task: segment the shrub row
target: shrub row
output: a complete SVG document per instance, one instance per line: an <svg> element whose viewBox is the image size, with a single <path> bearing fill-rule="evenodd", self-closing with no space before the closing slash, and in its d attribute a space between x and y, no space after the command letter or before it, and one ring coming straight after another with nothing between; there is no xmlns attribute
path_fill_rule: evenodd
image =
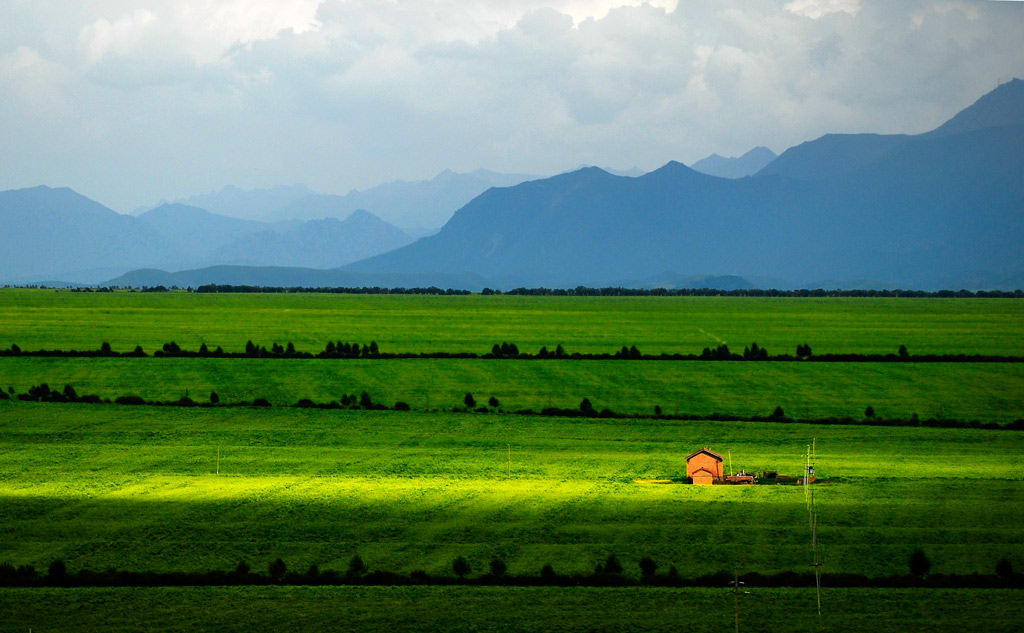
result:
<svg viewBox="0 0 1024 633"><path fill-rule="evenodd" d="M797 345L796 355L785 354L771 355L755 342L741 353L732 351L724 344L714 348L704 348L700 354L644 354L634 345L609 353L568 353L560 344L550 351L545 345L536 353L522 352L515 343L495 344L489 353L453 352L392 353L381 352L375 340L365 344L331 341L318 353L297 350L292 342L282 345L275 342L269 348L255 344L251 340L246 343L244 352L226 352L220 345L213 349L203 343L197 351L184 350L172 340L153 352L154 357L338 359L366 358L375 359L502 359L535 360L561 359L582 360L703 361L835 362L868 362L875 363L904 362L928 363L941 362L964 362L979 363L1024 362L1024 356L983 355L979 354L935 354L913 355L902 344L896 353L882 354L813 354L808 344ZM0 350L0 356L63 357L146 357L147 353L138 345L130 352L113 351L109 343L103 342L99 350L23 350L16 344L5 350Z"/></svg>
<svg viewBox="0 0 1024 633"><path fill-rule="evenodd" d="M486 406L478 406L472 394L467 393L463 401L465 406L452 407L452 412L485 414L495 412L529 416L622 419L654 419L684 421L709 421L732 422L744 421L828 425L847 425L949 428L967 428L991 430L1024 430L1024 418L1006 424L942 418L921 419L916 413L909 418L879 418L870 406L866 408L864 417L789 418L779 406L770 415L688 414L664 414L660 406L655 406L653 414L629 413L617 413L608 408L596 409L588 398L584 398L577 408L546 407L538 411L531 409L498 409L500 402L492 395ZM211 392L208 402L196 402L187 394L177 400L165 401L148 400L133 394L119 396L112 401L95 395L79 396L73 386L65 385L62 391L51 389L47 383L32 387L25 393L17 394L17 399L22 401L128 405L141 406L216 407L270 407L271 403L263 397L253 400L222 403L216 392ZM412 407L400 400L392 407L375 402L365 390L358 398L354 395L345 395L339 400L320 404L306 397L291 405L298 408L384 410L410 411ZM15 390L11 386L6 393L0 389L0 400L8 400Z"/></svg>
<svg viewBox="0 0 1024 633"><path fill-rule="evenodd" d="M507 574L505 563L498 558L490 560L487 573L470 577L471 568L463 557L456 558L451 567L455 575L432 575L422 570L405 574L382 570L369 570L358 556L354 557L345 573L321 569L313 564L304 572L291 572L280 558L270 562L266 573L253 572L247 563L241 561L233 571L183 572L135 572L115 570L69 572L64 562L59 559L51 563L46 574L41 574L31 565L14 566L8 563L0 564L0 586L13 587L61 586L67 587L128 586L315 585L494 585L517 586L581 586L594 587L617 586L728 587L738 579L735 575L722 572L684 579L673 565L666 573L658 573L656 563L648 557L639 561L640 579L624 575L622 566L613 554L603 563L599 563L592 574L558 574L549 563L537 574ZM924 576L911 574L876 577L854 574L822 574L822 583L829 587L894 588L899 587L950 588L1024 588L1024 574L1016 573L1004 558L994 574L935 574ZM749 572L737 577L745 587L814 587L816 582L814 574L789 571L771 575Z"/></svg>

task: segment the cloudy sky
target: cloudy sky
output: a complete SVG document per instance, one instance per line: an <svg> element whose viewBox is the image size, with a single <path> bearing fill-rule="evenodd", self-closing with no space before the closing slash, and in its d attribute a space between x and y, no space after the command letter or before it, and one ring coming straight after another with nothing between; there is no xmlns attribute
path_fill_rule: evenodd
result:
<svg viewBox="0 0 1024 633"><path fill-rule="evenodd" d="M1001 83L1024 74L1024 2L922 0L364 0L2 0L0 8L0 190L38 185L69 186L121 212L151 202L211 191L228 184L251 188L301 182L321 192L341 193L395 179L428 179L444 168L551 174L586 164L651 170L672 159L689 164L713 152L733 157L761 144L777 152L827 132L920 132L929 130Z"/></svg>

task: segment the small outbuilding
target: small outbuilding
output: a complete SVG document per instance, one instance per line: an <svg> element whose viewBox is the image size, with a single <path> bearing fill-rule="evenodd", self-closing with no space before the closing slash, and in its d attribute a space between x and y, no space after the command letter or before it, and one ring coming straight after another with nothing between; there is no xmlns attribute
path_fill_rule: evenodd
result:
<svg viewBox="0 0 1024 633"><path fill-rule="evenodd" d="M687 477L691 478L693 484L708 485L721 482L724 478L723 469L724 458L705 447L687 457Z"/></svg>

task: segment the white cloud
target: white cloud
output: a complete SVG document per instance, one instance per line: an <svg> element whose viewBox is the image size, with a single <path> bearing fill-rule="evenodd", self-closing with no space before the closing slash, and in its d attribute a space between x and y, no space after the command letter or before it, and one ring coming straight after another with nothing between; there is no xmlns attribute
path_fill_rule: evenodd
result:
<svg viewBox="0 0 1024 633"><path fill-rule="evenodd" d="M735 156L759 144L778 151L828 132L919 132L933 127L1003 81L1024 74L1022 3L943 0L872 1L690 0L645 3L635 0L464 0L376 1L110 0L82 3L13 0L16 10L0 2L0 96L13 106L0 110L7 155L40 157L18 163L0 156L0 189L46 182L106 193L100 199L124 208L162 197L171 198L225 185L260 186L301 181L321 190L341 192L395 178L426 178L446 167L551 173L584 163L654 168L671 159L692 162L712 152Z"/></svg>
<svg viewBox="0 0 1024 633"><path fill-rule="evenodd" d="M800 15L814 19L818 19L827 15L839 12L845 12L852 15L856 15L860 9L860 5L859 0L792 0L783 7L788 11Z"/></svg>

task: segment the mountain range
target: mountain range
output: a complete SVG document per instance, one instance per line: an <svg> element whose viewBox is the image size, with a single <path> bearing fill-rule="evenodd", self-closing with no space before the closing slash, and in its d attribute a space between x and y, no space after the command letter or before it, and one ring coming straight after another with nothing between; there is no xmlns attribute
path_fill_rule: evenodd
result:
<svg viewBox="0 0 1024 633"><path fill-rule="evenodd" d="M176 200L175 203L204 209L217 214L235 218L271 222L332 218L345 219L358 210L365 210L413 235L433 233L447 222L455 211L489 188L510 186L539 177L522 174L504 174L481 169L468 173L459 173L446 169L430 180L412 181L397 180L362 190L353 190L344 195L321 194L300 184L262 189L245 190L229 185L218 191ZM136 210L137 215L149 209Z"/></svg>
<svg viewBox="0 0 1024 633"><path fill-rule="evenodd" d="M0 281L7 283L72 282L77 283L98 283L142 266L175 270L223 264L332 268L411 243L412 237L366 211L356 211L343 220L288 221L269 223L228 217L183 204L165 204L135 217L118 213L67 188L38 187L0 192L0 220L7 229L0 233L0 248L5 255L0 261Z"/></svg>
<svg viewBox="0 0 1024 633"><path fill-rule="evenodd" d="M757 147L738 157L722 157L717 154L713 154L691 165L693 170L710 175L734 179L754 175L777 158L776 154L766 147Z"/></svg>
<svg viewBox="0 0 1024 633"><path fill-rule="evenodd" d="M1018 287L1024 283L1024 179L1024 81L1014 80L998 88L936 130L920 135L828 135L789 149L751 177L732 180L703 174L674 161L639 178L622 178L594 168L486 192L459 210L439 233L402 248L345 267L355 272L471 272L489 278L498 286L599 284L612 279L643 278L669 271L681 274L763 276L785 280L793 285L867 279L881 285L927 288L948 287Z"/></svg>
<svg viewBox="0 0 1024 633"><path fill-rule="evenodd" d="M636 177L617 176L592 166L549 178L520 181L528 176L444 172L429 182L394 183L344 196L323 196L298 185L260 192L266 221L242 219L183 203L164 205L135 217L120 215L68 189L34 188L0 193L1 282L109 280L134 268L181 270L185 272L139 271L117 280L138 285L222 283L301 285L452 285L472 289L482 287L606 285L673 286L707 283L788 287L1018 288L1024 286L1024 134L1024 81L1014 80L1000 86L934 130L918 135L832 134L790 148L774 159L764 147L732 160L711 156L690 168L676 162ZM358 211L358 203L389 209L394 217L441 217L458 196L472 196L437 233L417 240L371 212ZM227 189L195 202L225 210L246 196L247 192Z"/></svg>

